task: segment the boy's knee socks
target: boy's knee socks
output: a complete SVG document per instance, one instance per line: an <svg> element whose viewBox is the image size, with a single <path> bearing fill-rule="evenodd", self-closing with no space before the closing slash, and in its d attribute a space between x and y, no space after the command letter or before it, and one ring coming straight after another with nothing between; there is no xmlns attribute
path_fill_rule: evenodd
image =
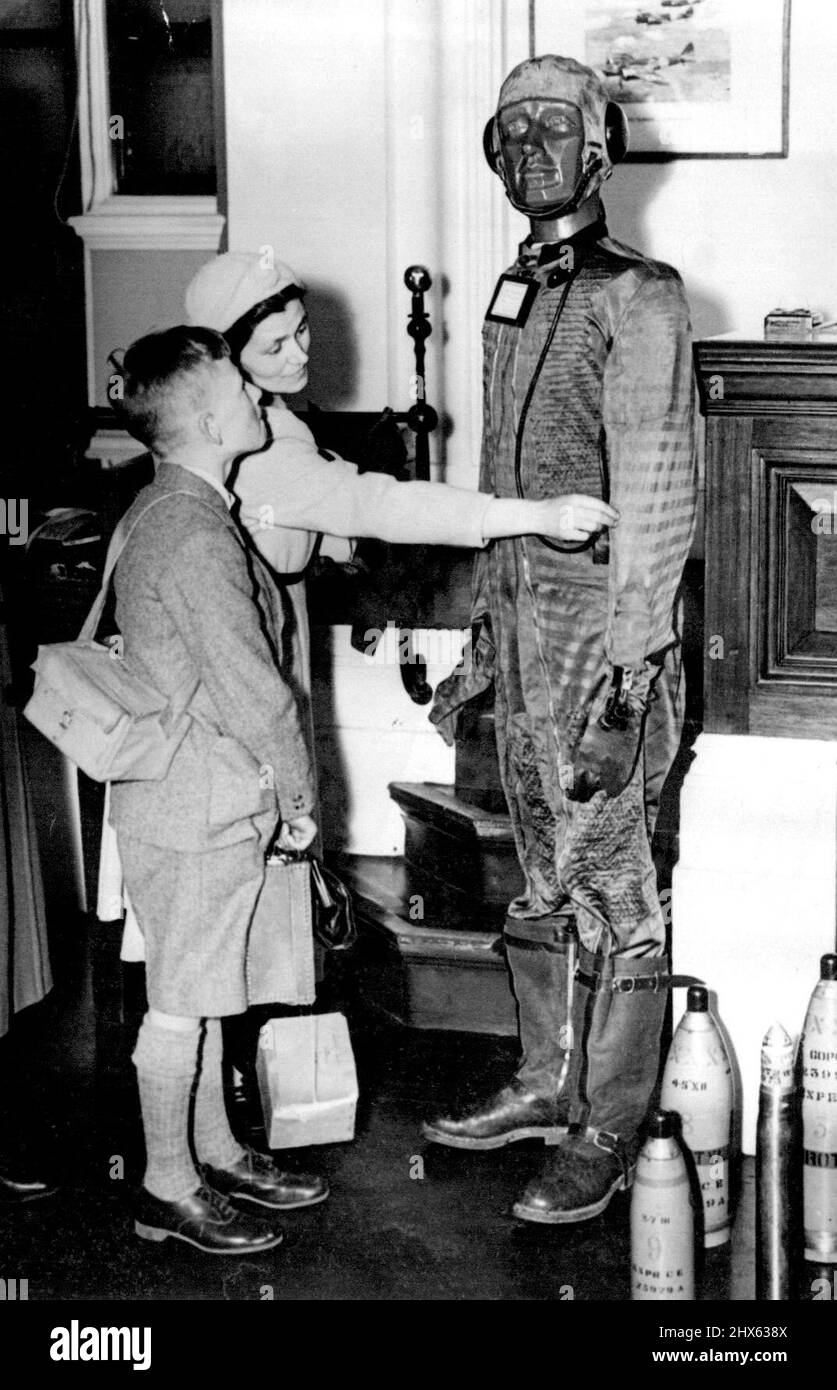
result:
<svg viewBox="0 0 837 1390"><path fill-rule="evenodd" d="M164 1201L178 1201L197 1190L200 1181L189 1146L189 1120L190 1098L196 1076L200 1031L199 1021L195 1019L195 1028L185 1031L161 1027L146 1016L140 1028L132 1059L136 1067L146 1145L146 1169L144 1183L148 1191Z"/></svg>

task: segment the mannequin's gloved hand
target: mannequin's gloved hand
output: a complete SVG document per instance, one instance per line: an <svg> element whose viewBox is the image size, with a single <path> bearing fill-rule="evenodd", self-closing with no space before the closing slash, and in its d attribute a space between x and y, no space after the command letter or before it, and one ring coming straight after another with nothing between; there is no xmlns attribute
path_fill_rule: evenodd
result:
<svg viewBox="0 0 837 1390"><path fill-rule="evenodd" d="M561 784L569 801L588 802L597 792L604 792L609 799L618 796L628 784L635 768L641 744L648 694L648 680L642 678L635 687L633 671L614 666L612 682L603 697L595 700L590 718L569 765L562 769Z"/></svg>

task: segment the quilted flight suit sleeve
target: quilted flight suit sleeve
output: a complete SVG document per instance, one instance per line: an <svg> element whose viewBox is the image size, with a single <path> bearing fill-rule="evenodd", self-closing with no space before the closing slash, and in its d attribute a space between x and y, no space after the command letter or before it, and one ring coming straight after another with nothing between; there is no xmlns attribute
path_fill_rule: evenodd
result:
<svg viewBox="0 0 837 1390"><path fill-rule="evenodd" d="M610 501L619 513L619 524L612 529L609 571L609 608L605 647L609 663L642 673L648 656L656 656L674 642L674 603L693 536L696 501L696 467L694 437L694 399L689 312L682 284L677 273L666 267L653 280L641 282L627 303L614 330L603 382L603 421L610 482Z"/></svg>
<svg viewBox="0 0 837 1390"><path fill-rule="evenodd" d="M229 532L220 541L217 529L198 528L188 537L160 579L159 593L194 661L215 708L221 733L239 742L261 766L271 766L280 814L286 820L313 813L315 799L312 769L295 696L282 677L263 627L243 549Z"/></svg>

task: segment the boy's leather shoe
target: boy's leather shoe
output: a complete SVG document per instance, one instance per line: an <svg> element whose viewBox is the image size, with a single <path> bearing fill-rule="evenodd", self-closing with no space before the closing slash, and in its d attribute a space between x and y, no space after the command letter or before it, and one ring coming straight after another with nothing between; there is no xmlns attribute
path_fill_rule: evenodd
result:
<svg viewBox="0 0 837 1390"><path fill-rule="evenodd" d="M328 1185L324 1178L308 1174L295 1174L279 1170L270 1158L249 1148L243 1156L231 1169L221 1169L202 1164L202 1172L207 1183L234 1203L253 1203L275 1210L289 1210L313 1205L324 1201L329 1195Z"/></svg>
<svg viewBox="0 0 837 1390"><path fill-rule="evenodd" d="M170 1236L184 1241L208 1253L227 1254L253 1254L272 1248L282 1241L284 1235L265 1219L241 1213L220 1193L204 1184L195 1192L178 1201L163 1201L142 1188L139 1194L134 1209L136 1234L145 1239L161 1242Z"/></svg>

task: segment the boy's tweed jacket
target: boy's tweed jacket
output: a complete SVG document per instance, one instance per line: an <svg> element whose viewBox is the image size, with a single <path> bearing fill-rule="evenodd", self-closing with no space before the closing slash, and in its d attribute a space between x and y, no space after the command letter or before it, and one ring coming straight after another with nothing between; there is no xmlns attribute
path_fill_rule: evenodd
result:
<svg viewBox="0 0 837 1390"><path fill-rule="evenodd" d="M119 833L152 845L195 853L237 843L254 835L269 836L277 821L311 813L314 803L312 773L294 693L280 674L278 654L282 636L281 598L259 560L248 549L220 494L205 480L176 465L161 464L154 482L140 493L131 512L158 495L167 498L140 520L118 562L115 578L117 626L123 637L125 661L160 692L169 696L197 684L190 708L195 717L164 780L113 784L111 822Z"/></svg>

